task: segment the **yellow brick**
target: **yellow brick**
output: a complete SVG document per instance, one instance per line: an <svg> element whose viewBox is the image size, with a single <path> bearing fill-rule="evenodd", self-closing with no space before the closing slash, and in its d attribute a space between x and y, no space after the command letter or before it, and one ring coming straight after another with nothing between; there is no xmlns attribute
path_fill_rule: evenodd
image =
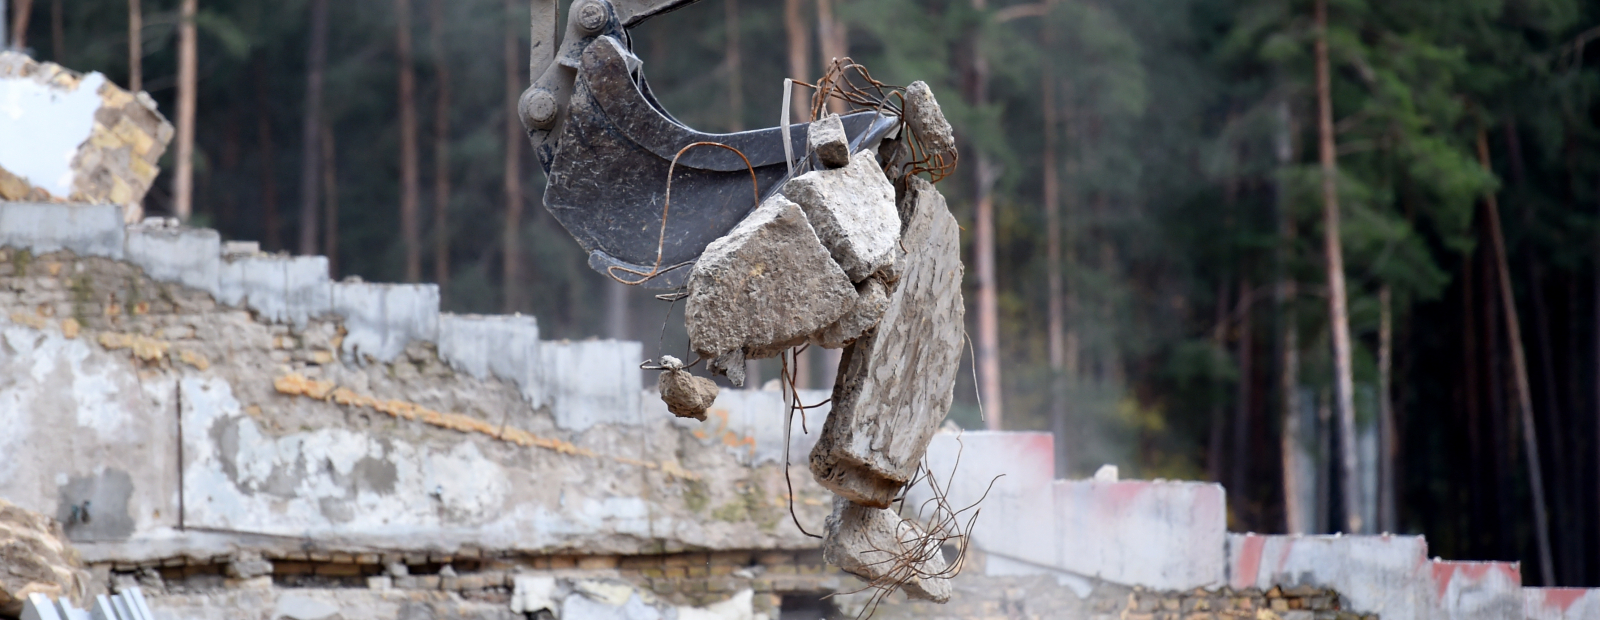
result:
<svg viewBox="0 0 1600 620"><path fill-rule="evenodd" d="M71 339L75 339L80 330L80 325L75 319L70 317L65 319L61 323L61 329L64 337Z"/></svg>
<svg viewBox="0 0 1600 620"><path fill-rule="evenodd" d="M119 139L130 146L136 155L142 156L148 153L154 145L154 140L138 128L128 117L124 116L118 122L113 130Z"/></svg>

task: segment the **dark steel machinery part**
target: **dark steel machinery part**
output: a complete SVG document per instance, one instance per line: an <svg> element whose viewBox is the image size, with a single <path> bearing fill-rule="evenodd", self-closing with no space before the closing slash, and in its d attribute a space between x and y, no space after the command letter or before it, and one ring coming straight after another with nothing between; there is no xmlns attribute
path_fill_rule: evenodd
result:
<svg viewBox="0 0 1600 620"><path fill-rule="evenodd" d="M531 71L536 76L519 101L519 112L547 179L543 204L589 254L589 267L606 274L613 267L656 276L642 282L647 288L676 288L684 285L691 267L710 242L724 235L791 175L780 127L727 134L708 134L694 130L673 118L654 97L644 76L641 60L633 53L628 29L651 17L689 5L698 0L575 0L559 47L555 45L556 0L533 0ZM892 111L855 113L842 118L854 151L872 147L898 127L899 119ZM806 154L807 123L790 126L791 148L796 158L794 174L811 168ZM724 144L740 152L714 147L691 148L678 157L672 181L672 203L662 232L668 169L681 150L697 141ZM642 278L619 270L617 275L632 283ZM751 195L751 173L756 177L757 195Z"/></svg>

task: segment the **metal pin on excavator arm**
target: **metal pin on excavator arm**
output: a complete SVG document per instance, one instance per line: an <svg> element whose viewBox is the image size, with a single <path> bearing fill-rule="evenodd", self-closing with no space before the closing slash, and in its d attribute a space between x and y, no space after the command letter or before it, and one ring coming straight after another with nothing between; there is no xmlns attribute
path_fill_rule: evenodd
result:
<svg viewBox="0 0 1600 620"><path fill-rule="evenodd" d="M674 119L657 100L644 77L643 63L633 52L629 30L652 17L690 5L699 0L574 0L558 45L556 0L532 0L531 84L521 96L518 111L547 180L543 204L589 254L589 266L603 274L621 270L650 277L629 276L628 282L661 289L680 288L707 244L727 233L759 203L782 186L790 174L781 127L726 134L701 133ZM899 126L893 110L859 112L841 117L853 151L873 147ZM808 123L789 126L790 151L806 153ZM670 212L664 213L668 172L674 161ZM795 175L810 168L809 160L793 162ZM731 148L689 148L703 141ZM758 188L752 196L751 176Z"/></svg>

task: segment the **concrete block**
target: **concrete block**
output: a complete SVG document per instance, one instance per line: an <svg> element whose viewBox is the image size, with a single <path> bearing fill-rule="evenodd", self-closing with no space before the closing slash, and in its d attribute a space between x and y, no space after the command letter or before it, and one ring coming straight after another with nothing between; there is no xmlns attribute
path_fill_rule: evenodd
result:
<svg viewBox="0 0 1600 620"><path fill-rule="evenodd" d="M642 347L640 342L605 340L582 341L545 341L540 349L545 381L544 386L557 426L568 430L582 431L596 424L620 424L634 425L642 423L640 401L642 392L641 377L638 367L643 358Z"/></svg>
<svg viewBox="0 0 1600 620"><path fill-rule="evenodd" d="M437 285L429 284L414 285L398 284L338 283L332 285L332 311L343 317L347 334L342 344L343 355L361 362L369 357L386 364L402 353L411 341L437 342L439 333L439 294Z"/></svg>
<svg viewBox="0 0 1600 620"><path fill-rule="evenodd" d="M840 118L835 114L831 114L810 124L807 134L808 148L815 153L819 162L827 168L839 168L849 165L850 161L849 143Z"/></svg>
<svg viewBox="0 0 1600 620"><path fill-rule="evenodd" d="M1162 590L1182 590L1223 585L1225 564L1226 510L1224 489L1218 484L1186 482L1063 480L1053 484L1058 567L1076 573L1094 576L1114 582Z"/></svg>
<svg viewBox="0 0 1600 620"><path fill-rule="evenodd" d="M211 293L215 297L219 292L219 279L221 242L219 232L207 229L132 226L127 228L125 251L127 260L139 266L152 278L159 281L177 283Z"/></svg>
<svg viewBox="0 0 1600 620"><path fill-rule="evenodd" d="M230 305L247 307L257 312L262 320L278 323L290 323L302 328L309 318L326 314L331 310L331 283L328 277L328 260L320 256L287 257L261 256L221 261L219 270L218 301Z"/></svg>
<svg viewBox="0 0 1600 620"><path fill-rule="evenodd" d="M957 511L981 501L981 514L973 526L972 542L988 556L984 568L989 575L1019 575L1054 574L1057 548L1051 485L1054 477L1054 458L1053 435L1041 432L941 432L934 435L927 451L926 460L933 475L946 485L946 500ZM931 497L927 485L920 484L908 489L906 507L920 506Z"/></svg>
<svg viewBox="0 0 1600 620"><path fill-rule="evenodd" d="M1522 588L1525 616L1527 620L1579 620L1600 618L1600 589L1564 588L1530 588Z"/></svg>
<svg viewBox="0 0 1600 620"><path fill-rule="evenodd" d="M1348 602L1347 608L1365 613L1378 613L1384 618L1441 618L1435 603L1440 598L1435 590L1425 540L1419 536L1269 536L1250 534L1228 534L1228 582L1235 589L1251 587L1268 589L1275 585L1288 586L1303 585L1337 590Z"/></svg>
<svg viewBox="0 0 1600 620"><path fill-rule="evenodd" d="M27 249L36 254L65 250L71 251L81 256L95 256L116 259L124 258L124 235L122 207L108 204L62 204L15 202L0 202L0 247Z"/></svg>
<svg viewBox="0 0 1600 620"><path fill-rule="evenodd" d="M530 406L541 407L546 400L543 384L543 370L537 321L533 316L507 316L457 315L448 313L439 315L438 351L440 358L458 371L465 372L479 379L487 379L491 376L514 383Z"/></svg>
<svg viewBox="0 0 1600 620"><path fill-rule="evenodd" d="M1520 570L1518 563L1441 561L1435 560L1430 562L1436 617L1452 620L1494 620L1519 617L1524 606Z"/></svg>
<svg viewBox="0 0 1600 620"><path fill-rule="evenodd" d="M868 150L851 156L848 166L832 170L814 170L791 180L782 187L783 196L800 206L821 242L852 282L859 282L893 261L896 242L900 235L901 223L895 200L895 189L881 169L874 154ZM908 242L905 247L914 247Z"/></svg>

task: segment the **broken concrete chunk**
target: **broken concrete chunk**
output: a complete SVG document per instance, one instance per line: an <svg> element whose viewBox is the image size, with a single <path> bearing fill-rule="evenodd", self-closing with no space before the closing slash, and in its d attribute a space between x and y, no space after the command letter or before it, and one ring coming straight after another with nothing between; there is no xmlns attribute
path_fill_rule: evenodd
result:
<svg viewBox="0 0 1600 620"><path fill-rule="evenodd" d="M862 281L856 288L858 296L855 306L839 320L811 336L810 340L813 344L831 349L843 348L877 325L887 308L889 302L887 288L878 278L873 277Z"/></svg>
<svg viewBox="0 0 1600 620"><path fill-rule="evenodd" d="M931 157L954 151L953 131L928 85L922 81L916 81L909 85L904 92L905 101L904 112L911 130L925 149L925 154Z"/></svg>
<svg viewBox="0 0 1600 620"><path fill-rule="evenodd" d="M24 603L30 594L42 594L52 598L64 598L81 605L87 592L89 574L83 570L79 554L66 540L63 528L56 520L0 500L0 617L16 617L22 613Z"/></svg>
<svg viewBox="0 0 1600 620"><path fill-rule="evenodd" d="M837 115L831 115L810 124L808 132L808 148L816 154L818 160L827 168L839 168L849 165L851 159L849 149L848 139L845 133L842 122Z"/></svg>
<svg viewBox="0 0 1600 620"><path fill-rule="evenodd" d="M658 388L662 399L668 406L669 411L678 417L691 418L702 421L706 419L705 412L715 400L719 390L712 380L695 376L684 370L682 362L671 356L663 356L662 365L667 368L658 377Z"/></svg>
<svg viewBox="0 0 1600 620"><path fill-rule="evenodd" d="M735 387L744 387L746 376L746 359L743 349L736 349L715 358L708 364L708 368L714 373L726 376Z"/></svg>
<svg viewBox="0 0 1600 620"><path fill-rule="evenodd" d="M849 165L841 169L812 171L790 181L782 187L783 195L801 206L823 244L852 282L859 282L892 261L892 251L900 233L900 222L895 203L894 187L880 169L875 156L866 150L851 157Z"/></svg>
<svg viewBox="0 0 1600 620"><path fill-rule="evenodd" d="M0 143L0 200L65 201L124 205L129 223L138 221L137 207L158 174L157 163L173 134L173 126L164 119L148 96L137 96L116 86L99 73L78 74L53 63L39 63L18 52L0 52L0 99L7 102L9 113L0 116L0 134L8 137Z"/></svg>
<svg viewBox="0 0 1600 620"><path fill-rule="evenodd" d="M910 598L944 603L949 601L953 590L947 574L947 566L941 554L940 541L929 538L915 522L901 518L893 510L865 507L835 496L833 513L827 518L823 547L824 559L829 563L878 587L899 587Z"/></svg>
<svg viewBox="0 0 1600 620"><path fill-rule="evenodd" d="M960 261L959 230L942 197L930 182L914 177L909 179L906 199L919 202L901 245L906 248L900 280L890 295L889 304L875 330L844 349L832 397L832 409L810 457L811 470L820 484L856 503L883 509L913 476L931 438L948 412L962 349L964 311L960 288L964 269Z"/></svg>
<svg viewBox="0 0 1600 620"><path fill-rule="evenodd" d="M836 321L855 304L856 293L849 279L828 254L799 206L778 194L768 199L725 236L709 244L690 275L685 316L689 339L696 353L714 359L739 349L749 358L773 357L786 348L800 344L812 333Z"/></svg>

